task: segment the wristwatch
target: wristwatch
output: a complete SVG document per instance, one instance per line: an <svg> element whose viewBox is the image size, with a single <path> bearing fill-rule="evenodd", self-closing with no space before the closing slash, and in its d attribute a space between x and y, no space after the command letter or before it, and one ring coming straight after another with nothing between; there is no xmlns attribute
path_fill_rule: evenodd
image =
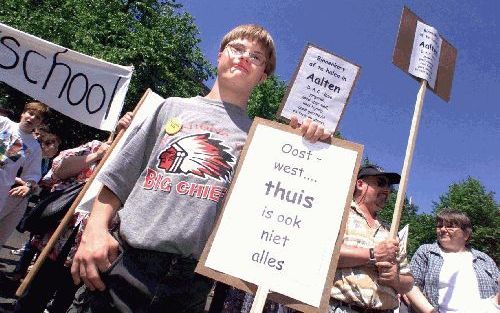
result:
<svg viewBox="0 0 500 313"><path fill-rule="evenodd" d="M33 185L31 181L26 181L25 184L25 186L29 188L29 192L31 192L33 188Z"/></svg>
<svg viewBox="0 0 500 313"><path fill-rule="evenodd" d="M371 264L375 264L376 262L375 254L374 252L374 248L369 248L369 259L368 263Z"/></svg>

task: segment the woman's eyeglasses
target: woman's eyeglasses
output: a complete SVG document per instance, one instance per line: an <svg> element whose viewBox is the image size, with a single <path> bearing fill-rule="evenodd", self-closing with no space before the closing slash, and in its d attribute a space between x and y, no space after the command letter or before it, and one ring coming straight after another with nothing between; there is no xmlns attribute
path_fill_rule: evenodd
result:
<svg viewBox="0 0 500 313"><path fill-rule="evenodd" d="M437 227L435 228L440 229L444 228L447 232L454 232L459 229L461 228L459 227L450 226L440 225L435 226Z"/></svg>

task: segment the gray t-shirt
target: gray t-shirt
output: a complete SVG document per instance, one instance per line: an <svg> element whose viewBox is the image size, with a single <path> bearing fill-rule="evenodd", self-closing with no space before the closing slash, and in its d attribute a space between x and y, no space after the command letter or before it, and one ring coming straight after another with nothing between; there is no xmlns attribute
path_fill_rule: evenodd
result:
<svg viewBox="0 0 500 313"><path fill-rule="evenodd" d="M156 110L155 114L134 130L134 134L124 146L120 155L97 178L116 194L124 205L119 212L121 237L132 247L157 251L175 253L188 257L199 258L210 233L234 173L237 160L245 142L251 122L245 111L235 105L196 97L188 99L178 98L169 98ZM181 130L175 134L170 135L165 132L165 125L174 118L178 119L182 125Z"/></svg>

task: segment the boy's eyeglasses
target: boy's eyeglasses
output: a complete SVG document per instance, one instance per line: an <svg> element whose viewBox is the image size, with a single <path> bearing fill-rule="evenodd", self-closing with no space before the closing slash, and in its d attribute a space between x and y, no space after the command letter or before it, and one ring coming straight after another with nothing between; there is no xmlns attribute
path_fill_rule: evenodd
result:
<svg viewBox="0 0 500 313"><path fill-rule="evenodd" d="M239 57L244 56L248 58L252 64L256 65L257 66L262 66L266 61L266 59L262 54L253 52L247 50L245 46L241 44L227 44L228 50L231 55Z"/></svg>

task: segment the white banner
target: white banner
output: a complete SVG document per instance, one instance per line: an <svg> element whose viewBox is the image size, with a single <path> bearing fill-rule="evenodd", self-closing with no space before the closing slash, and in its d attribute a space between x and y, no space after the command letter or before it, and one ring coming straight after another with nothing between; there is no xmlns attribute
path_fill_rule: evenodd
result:
<svg viewBox="0 0 500 313"><path fill-rule="evenodd" d="M145 96L144 101L139 109L136 113L130 125L120 140L117 144L101 170L105 170L107 165L117 156L134 128L142 123L147 117L151 116L158 106L166 100L150 90L147 90ZM96 179L95 178L76 209L76 211L85 211L90 212L95 198L101 189L103 184Z"/></svg>
<svg viewBox="0 0 500 313"><path fill-rule="evenodd" d="M84 124L103 130L109 131L113 130L120 114L133 70L132 66L120 66L91 57L68 49L15 29L0 23L0 80L31 97L45 103L52 108Z"/></svg>

